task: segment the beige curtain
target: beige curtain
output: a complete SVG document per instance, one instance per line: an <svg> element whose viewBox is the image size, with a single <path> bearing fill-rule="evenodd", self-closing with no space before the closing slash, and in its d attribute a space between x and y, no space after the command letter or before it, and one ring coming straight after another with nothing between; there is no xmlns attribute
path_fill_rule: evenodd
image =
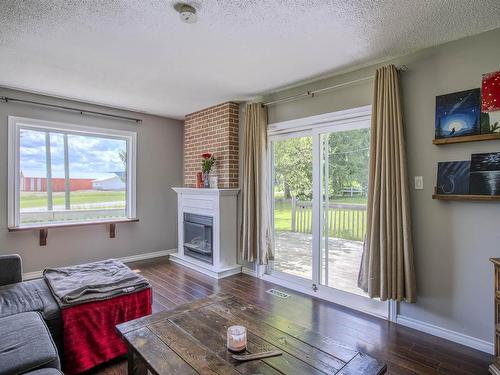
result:
<svg viewBox="0 0 500 375"><path fill-rule="evenodd" d="M404 136L398 72L395 66L390 65L377 70L375 77L372 113L369 178L368 189L368 208L367 231L358 282L359 286L373 298L378 297L382 300L389 300L416 302L416 288L410 212L409 194Z"/></svg>
<svg viewBox="0 0 500 375"><path fill-rule="evenodd" d="M245 126L243 131L242 168L241 175L242 183L241 187L242 201L242 222L240 234L240 244L241 258L249 262L259 260L259 264L266 264L272 257L270 222L270 210L267 196L268 192L266 173L267 147L267 112L260 102L246 105L245 110Z"/></svg>

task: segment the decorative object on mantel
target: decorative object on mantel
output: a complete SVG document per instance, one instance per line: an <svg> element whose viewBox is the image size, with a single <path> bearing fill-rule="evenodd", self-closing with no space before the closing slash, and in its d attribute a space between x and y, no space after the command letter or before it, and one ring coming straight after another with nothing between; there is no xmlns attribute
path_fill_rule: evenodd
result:
<svg viewBox="0 0 500 375"><path fill-rule="evenodd" d="M489 367L489 372L494 375L500 375L500 258L490 258L490 260L494 265L494 304L495 308L494 321L494 327L495 331L494 336L495 337L494 342L495 351L494 354L495 356L493 362Z"/></svg>
<svg viewBox="0 0 500 375"><path fill-rule="evenodd" d="M203 180L205 189L210 187L209 177L210 171L211 173L212 168L216 161L216 159L213 154L209 153L204 153L201 155L203 159L202 164Z"/></svg>
<svg viewBox="0 0 500 375"><path fill-rule="evenodd" d="M437 185L437 190L438 194L454 194L465 195L469 194L469 183L470 165L470 161L453 161L449 162L438 162Z"/></svg>
<svg viewBox="0 0 500 375"><path fill-rule="evenodd" d="M438 139L476 135L480 134L480 88L469 90L448 94L436 96L435 131L435 138Z"/></svg>
<svg viewBox="0 0 500 375"><path fill-rule="evenodd" d="M197 172L196 177L196 188L202 188L204 187L203 180L203 176L202 172Z"/></svg>
<svg viewBox="0 0 500 375"><path fill-rule="evenodd" d="M219 188L218 187L218 176L216 175L210 175L209 178L209 187L213 189Z"/></svg>

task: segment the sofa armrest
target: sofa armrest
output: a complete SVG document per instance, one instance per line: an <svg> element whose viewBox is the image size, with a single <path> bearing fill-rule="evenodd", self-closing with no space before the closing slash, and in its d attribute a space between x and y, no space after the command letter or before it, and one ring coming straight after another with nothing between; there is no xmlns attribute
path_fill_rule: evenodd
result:
<svg viewBox="0 0 500 375"><path fill-rule="evenodd" d="M22 264L21 257L15 253L11 255L0 255L0 286L10 284L17 283L22 281Z"/></svg>

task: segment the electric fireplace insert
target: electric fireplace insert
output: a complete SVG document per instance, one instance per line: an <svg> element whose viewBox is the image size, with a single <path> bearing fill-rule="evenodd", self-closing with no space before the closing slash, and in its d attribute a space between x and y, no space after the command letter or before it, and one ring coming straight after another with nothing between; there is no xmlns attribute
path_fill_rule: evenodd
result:
<svg viewBox="0 0 500 375"><path fill-rule="evenodd" d="M207 263L213 264L213 217L188 213L184 213L184 255L194 258Z"/></svg>

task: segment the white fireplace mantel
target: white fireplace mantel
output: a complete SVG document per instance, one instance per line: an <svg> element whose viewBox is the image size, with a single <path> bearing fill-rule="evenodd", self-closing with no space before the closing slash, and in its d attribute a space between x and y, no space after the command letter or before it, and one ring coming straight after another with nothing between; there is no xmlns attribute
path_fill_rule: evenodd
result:
<svg viewBox="0 0 500 375"><path fill-rule="evenodd" d="M197 195L212 195L227 196L227 195L234 196L238 196L240 189L227 189L205 188L198 188L178 187L171 188L178 194Z"/></svg>
<svg viewBox="0 0 500 375"><path fill-rule="evenodd" d="M178 252L170 255L171 260L217 279L236 274L241 272L241 267L237 263L237 196L240 189L219 189L174 187L173 190L177 193L178 199ZM184 254L184 213L189 213L213 217L213 262L210 264Z"/></svg>

